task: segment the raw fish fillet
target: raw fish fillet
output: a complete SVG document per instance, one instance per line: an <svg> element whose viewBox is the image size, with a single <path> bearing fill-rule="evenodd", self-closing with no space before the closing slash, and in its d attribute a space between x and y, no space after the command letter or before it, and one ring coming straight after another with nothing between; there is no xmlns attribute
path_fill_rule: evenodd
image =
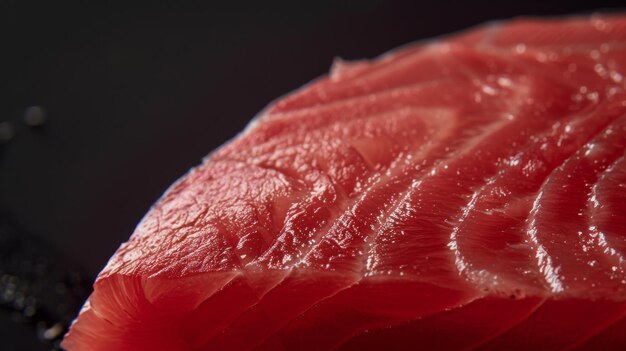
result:
<svg viewBox="0 0 626 351"><path fill-rule="evenodd" d="M486 25L458 35L404 47L370 61L334 62L330 74L271 104L236 138L212 154L171 187L143 219L128 242L122 245L96 280L93 293L62 343L68 351L294 350L626 350L626 83L626 15L595 15L554 20L522 19Z"/></svg>

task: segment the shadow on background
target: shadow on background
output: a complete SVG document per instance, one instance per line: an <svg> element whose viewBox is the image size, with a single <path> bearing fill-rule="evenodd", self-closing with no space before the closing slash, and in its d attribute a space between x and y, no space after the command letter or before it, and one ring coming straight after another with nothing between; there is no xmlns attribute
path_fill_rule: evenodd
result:
<svg viewBox="0 0 626 351"><path fill-rule="evenodd" d="M15 231L28 241L35 242L39 253L56 263L45 273L56 276L54 284L82 271L87 278L74 285L87 287L118 245L127 238L146 210L172 182L201 160L203 156L235 135L269 101L327 72L333 58L356 59L372 57L409 42L460 30L485 21L521 15L561 15L617 6L619 2L597 1L587 3L531 1L521 3L440 1L406 3L397 1L317 1L310 4L272 3L237 3L219 8L207 1L195 5L163 2L114 4L79 1L32 3L30 1L0 1L0 122L10 122L13 138L0 144L0 205ZM25 314L11 299L0 312L0 338L6 343L2 350L47 350L51 348L38 341L36 317L15 318L15 312ZM80 290L63 302L46 302L46 289L40 292L41 307L53 311L61 303L74 315L80 301L87 291ZM24 111L31 106L40 106L47 118L44 125L33 127L24 122ZM53 312L45 320L44 331L58 323L68 324L62 313ZM2 252L0 262L27 249L19 243ZM4 262L0 274L23 274L9 272ZM32 281L42 281L42 276L29 276Z"/></svg>

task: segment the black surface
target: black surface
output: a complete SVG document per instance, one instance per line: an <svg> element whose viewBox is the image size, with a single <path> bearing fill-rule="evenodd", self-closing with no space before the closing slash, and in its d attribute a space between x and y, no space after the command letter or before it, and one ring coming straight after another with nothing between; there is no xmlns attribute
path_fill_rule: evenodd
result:
<svg viewBox="0 0 626 351"><path fill-rule="evenodd" d="M334 56L350 59L372 57L408 42L456 31L485 21L521 15L558 15L619 6L620 2L597 1L585 3L536 1L519 3L451 1L405 2L368 0L355 2L319 1L304 5L298 2L213 5L210 0L193 4L176 1L128 2L34 2L5 0L0 2L0 121L11 121L15 131L14 139L0 147L0 210L49 248L49 256L75 263L72 269L85 272L90 281L151 205L170 184L209 152L239 132L253 115L273 99L326 72ZM32 323L12 322L10 312L0 310L0 336L4 341L1 351L49 349L38 343ZM23 113L30 106L42 106L48 121L35 129L24 124Z"/></svg>
<svg viewBox="0 0 626 351"><path fill-rule="evenodd" d="M46 344L49 349L58 350L61 339L67 327L74 317L90 290L90 279L83 275L80 268L72 264L39 238L24 230L8 213L0 212L0 327L0 342L9 340L8 344L0 344L0 351L7 347L23 349L36 349Z"/></svg>

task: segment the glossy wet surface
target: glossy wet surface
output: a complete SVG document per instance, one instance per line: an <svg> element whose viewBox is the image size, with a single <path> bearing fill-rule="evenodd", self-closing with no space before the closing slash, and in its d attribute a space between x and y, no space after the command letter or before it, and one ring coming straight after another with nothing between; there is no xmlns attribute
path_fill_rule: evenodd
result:
<svg viewBox="0 0 626 351"><path fill-rule="evenodd" d="M444 40L404 48L369 62L336 62L329 76L316 81L271 105L234 141L208 156L204 163L179 180L153 208L99 276L94 293L65 342L69 350L94 349L292 350L365 349L398 341L396 349L440 344L441 349L562 349L568 347L619 349L625 345L616 335L623 333L626 293L624 222L621 214L626 212L626 97L624 76L626 61L626 20L622 17L594 16L560 21L521 20L490 25ZM414 331L448 328L447 336Z"/></svg>

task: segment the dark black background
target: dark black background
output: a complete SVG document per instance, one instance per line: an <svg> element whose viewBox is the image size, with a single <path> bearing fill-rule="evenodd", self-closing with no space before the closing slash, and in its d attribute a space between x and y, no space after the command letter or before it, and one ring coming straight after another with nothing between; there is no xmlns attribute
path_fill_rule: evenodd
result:
<svg viewBox="0 0 626 351"><path fill-rule="evenodd" d="M232 137L271 100L325 73L336 55L346 59L368 58L412 41L453 32L488 20L503 19L521 15L560 15L621 6L619 2L597 1L585 3L544 1L504 2L434 1L412 2L369 0L354 2L341 1L232 3L163 1L141 2L53 1L39 2L0 0L0 121L11 121L16 135L7 145L0 145L0 208L60 256L67 258L92 280L114 250L129 236L137 222L168 185L200 161L203 156ZM0 336L8 346L0 346L0 350L39 350L34 332L3 317L0 309ZM29 128L21 121L25 108L35 105L43 107L49 120L42 128Z"/></svg>

